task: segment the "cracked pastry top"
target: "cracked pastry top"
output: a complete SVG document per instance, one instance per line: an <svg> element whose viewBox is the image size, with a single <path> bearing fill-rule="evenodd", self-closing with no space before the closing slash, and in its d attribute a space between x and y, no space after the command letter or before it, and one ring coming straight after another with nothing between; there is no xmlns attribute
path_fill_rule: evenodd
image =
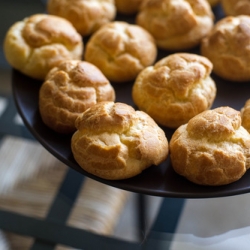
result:
<svg viewBox="0 0 250 250"><path fill-rule="evenodd" d="M42 119L45 124L56 132L63 133L71 133L76 130L75 121L78 116L87 109L99 102L106 101L115 101L115 93L113 88L108 80L97 67L89 63L78 60L66 60L50 71L40 89L39 96L39 108Z"/></svg>
<svg viewBox="0 0 250 250"><path fill-rule="evenodd" d="M195 54L187 53L175 53L164 58L157 62L154 66L150 66L144 69L138 76L135 81L132 91L133 100L139 109L147 113L158 123L164 126L172 128L176 128L185 123L194 116L203 111L210 108L212 105L216 95L216 87L215 83L210 76L212 69L212 63L206 58Z"/></svg>
<svg viewBox="0 0 250 250"><path fill-rule="evenodd" d="M81 167L89 173L102 178L112 180L124 179L132 177L139 174L144 170L152 165L157 165L164 161L168 155L168 141L163 130L145 113L140 111L136 111L130 106L124 103L101 102L87 109L82 115L77 118L76 123L77 131L72 135L71 146L74 158Z"/></svg>
<svg viewBox="0 0 250 250"><path fill-rule="evenodd" d="M62 61L66 59L81 59L83 51L83 46L82 37L77 32L70 22L65 19L51 15L41 14L36 14L17 22L10 27L5 37L4 44L4 51L6 59L11 66L26 75L37 79L44 80L46 75L50 69L57 65Z"/></svg>
<svg viewBox="0 0 250 250"><path fill-rule="evenodd" d="M210 34L204 38L201 44L201 54L209 59L213 64L213 71L219 76L224 79L234 81L249 81L250 79L250 16L242 15L234 17L226 17L217 22Z"/></svg>
<svg viewBox="0 0 250 250"><path fill-rule="evenodd" d="M178 128L173 135L170 141L170 156L173 168L176 172L194 183L201 185L215 186L224 185L234 182L240 179L250 167L250 134L242 126L240 112L229 107L220 107L212 110L205 111L191 119L188 123Z"/></svg>
<svg viewBox="0 0 250 250"><path fill-rule="evenodd" d="M98 31L93 34L88 42L87 41L85 52L85 60L92 63L98 67L110 81L117 82L124 82L134 80L140 71L146 67L154 63L157 55L157 48L154 39L150 34L140 26L120 21L115 21L102 26Z"/></svg>
<svg viewBox="0 0 250 250"><path fill-rule="evenodd" d="M60 16L70 21L79 33L83 36L91 35L93 33L103 25L113 20L114 20L116 13L116 9L114 0L69 0L49 0L47 3L47 9L49 14Z"/></svg>
<svg viewBox="0 0 250 250"><path fill-rule="evenodd" d="M250 1L248 0L221 0L221 5L223 10L225 14L225 15L230 16L246 15L250 15Z"/></svg>
<svg viewBox="0 0 250 250"><path fill-rule="evenodd" d="M142 4L136 18L136 23L150 32L155 39L158 46L163 49L174 51L192 48L200 44L201 39L209 33L214 24L214 16L210 6L207 0L148 0Z"/></svg>

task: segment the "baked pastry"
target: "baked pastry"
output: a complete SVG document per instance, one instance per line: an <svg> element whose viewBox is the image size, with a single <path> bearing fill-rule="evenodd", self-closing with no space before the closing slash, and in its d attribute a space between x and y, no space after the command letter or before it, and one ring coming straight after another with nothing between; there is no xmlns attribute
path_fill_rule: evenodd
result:
<svg viewBox="0 0 250 250"><path fill-rule="evenodd" d="M221 0L207 0L209 4L213 7L217 5Z"/></svg>
<svg viewBox="0 0 250 250"><path fill-rule="evenodd" d="M115 21L102 26L98 31L93 34L86 45L85 56L85 60L91 62L99 68L110 81L118 82L124 82L134 80L140 71L146 67L154 63L157 55L157 48L153 37L145 30L140 26L120 21Z"/></svg>
<svg viewBox="0 0 250 250"><path fill-rule="evenodd" d="M213 22L214 16L212 12L211 7L206 0L148 0L141 5L141 8L136 17L136 23L150 32L155 39L158 46L163 49L175 51L192 48L200 44L201 39L209 33L214 24Z"/></svg>
<svg viewBox="0 0 250 250"><path fill-rule="evenodd" d="M209 59L213 64L213 71L219 76L227 80L236 81L246 81L250 80L250 16L242 15L241 16L231 17L226 17L217 22L211 33L203 39L201 46L201 54Z"/></svg>
<svg viewBox="0 0 250 250"><path fill-rule="evenodd" d="M212 110L205 111L191 119L188 123L179 127L174 133L170 141L170 156L173 168L176 172L196 184L214 186L225 185L236 181L240 179L250 167L250 134L241 125L241 119L240 112L230 107L220 107Z"/></svg>
<svg viewBox="0 0 250 250"><path fill-rule="evenodd" d="M79 114L80 114L90 107L101 101L115 101L115 93L113 88L107 79L97 67L89 63L78 60L67 60L51 70L48 74L40 89L39 96L39 108L42 119L45 124L56 132L63 133L71 133L75 131L75 121Z"/></svg>
<svg viewBox="0 0 250 250"><path fill-rule="evenodd" d="M116 9L115 5L114 0L70 0L72 1L66 0L48 0L47 7L48 13L55 15L60 16L69 20L80 34L84 36L90 35L93 33L103 25L111 21L115 18L116 13Z"/></svg>
<svg viewBox="0 0 250 250"><path fill-rule="evenodd" d="M71 145L74 158L84 170L96 176L106 179L114 180L130 178L137 175L152 165L157 165L164 161L168 155L168 141L163 130L146 114L140 111L136 111L130 106L123 103L101 102L87 109L82 115L77 118L76 123L77 131L72 135Z"/></svg>
<svg viewBox="0 0 250 250"><path fill-rule="evenodd" d="M245 103L241 110L242 125L250 134L250 99L248 99Z"/></svg>
<svg viewBox="0 0 250 250"><path fill-rule="evenodd" d="M134 14L138 12L141 4L141 3L146 0L115 0L115 4L116 6L117 12L124 14Z"/></svg>
<svg viewBox="0 0 250 250"><path fill-rule="evenodd" d="M225 15L230 16L246 15L250 15L250 1L248 0L221 0L221 5L223 10L225 14Z"/></svg>
<svg viewBox="0 0 250 250"><path fill-rule="evenodd" d="M46 75L50 69L54 67L64 60L71 59L81 59L83 52L83 43L82 38L71 24L65 19L51 15L41 14L36 14L17 22L10 27L5 37L4 44L4 51L6 59L11 66L26 75L37 79L44 80Z"/></svg>
<svg viewBox="0 0 250 250"><path fill-rule="evenodd" d="M172 128L176 128L183 124L187 123L189 119L201 112L211 107L216 95L216 87L215 83L210 76L212 69L212 63L206 58L195 54L187 53L174 53L160 60L153 66L149 66L140 73L137 78L132 89L132 95L134 102L138 107L141 110L147 113L158 123L164 126Z"/></svg>

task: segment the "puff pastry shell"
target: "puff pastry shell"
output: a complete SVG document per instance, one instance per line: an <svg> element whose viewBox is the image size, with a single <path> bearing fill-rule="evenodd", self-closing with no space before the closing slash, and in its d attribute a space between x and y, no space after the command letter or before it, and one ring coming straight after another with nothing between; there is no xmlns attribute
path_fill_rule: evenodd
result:
<svg viewBox="0 0 250 250"><path fill-rule="evenodd" d="M116 9L115 5L114 0L54 0L48 0L47 5L48 13L55 15L60 16L70 21L79 33L83 36L91 35L93 33L103 25L111 21L115 18L116 13Z"/></svg>
<svg viewBox="0 0 250 250"><path fill-rule="evenodd" d="M221 0L221 2L222 8L225 14L225 15L230 16L246 15L250 15L250 1L248 0Z"/></svg>
<svg viewBox="0 0 250 250"><path fill-rule="evenodd" d="M140 71L146 67L154 63L157 55L157 48L154 39L150 33L138 25L120 21L115 21L103 26L95 33L91 37L86 45L85 56L85 60L91 62L99 68L109 80L118 83L134 80Z"/></svg>
<svg viewBox="0 0 250 250"><path fill-rule="evenodd" d="M145 169L153 165L157 165L164 161L168 154L168 141L163 130L146 114L140 111L136 111L130 106L123 103L101 102L86 110L83 114L77 118L76 123L77 130L72 137L71 146L74 157L80 166L86 171L101 178L113 180L116 179L124 179L132 177L139 174Z"/></svg>
<svg viewBox="0 0 250 250"><path fill-rule="evenodd" d="M63 18L44 14L36 14L17 22L10 27L5 37L4 44L4 50L6 58L10 65L14 68L29 76L37 79L44 80L48 71L64 60L73 59L81 59L83 52L83 45L82 38L75 29L70 22Z"/></svg>
<svg viewBox="0 0 250 250"><path fill-rule="evenodd" d="M158 123L164 126L172 128L176 128L181 125L187 123L189 119L201 112L211 107L216 95L216 84L210 76L212 68L211 62L206 58L195 54L185 53L175 53L164 58L157 62L154 66L150 66L143 70L137 77L132 90L132 95L134 102L138 107L141 110L147 113Z"/></svg>
<svg viewBox="0 0 250 250"><path fill-rule="evenodd" d="M158 46L163 49L175 51L192 48L200 44L202 38L208 34L214 25L213 21L214 17L211 7L206 0L148 0L143 3L140 10L137 15L136 19L136 23L150 32L155 39Z"/></svg>
<svg viewBox="0 0 250 250"><path fill-rule="evenodd" d="M217 22L213 29L209 35L203 39L201 46L201 54L209 59L213 64L213 71L219 76L227 80L236 81L249 81L250 79L250 16L242 15L239 16L231 17L226 17Z"/></svg>
<svg viewBox="0 0 250 250"><path fill-rule="evenodd" d="M170 156L173 168L179 174L191 181L198 184L212 186L225 185L236 181L240 179L250 167L250 136L246 129L242 128L240 112L228 107L220 107L213 110L204 111L204 112L191 119L188 123L178 128L173 135L170 141Z"/></svg>
<svg viewBox="0 0 250 250"><path fill-rule="evenodd" d="M87 62L75 60L63 61L59 66L52 69L48 74L45 81L40 88L39 97L39 108L41 116L45 124L57 132L62 133L71 133L76 130L75 123L76 118L83 112L90 107L101 101L115 101L115 91L108 80L97 67Z"/></svg>

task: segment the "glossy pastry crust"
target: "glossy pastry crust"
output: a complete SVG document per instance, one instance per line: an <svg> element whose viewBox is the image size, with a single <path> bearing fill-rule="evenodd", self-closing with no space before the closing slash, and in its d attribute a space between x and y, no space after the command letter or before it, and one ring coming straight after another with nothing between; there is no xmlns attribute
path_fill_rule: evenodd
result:
<svg viewBox="0 0 250 250"><path fill-rule="evenodd" d="M225 15L230 16L246 15L250 15L250 1L248 0L221 0L221 2L222 8L225 14Z"/></svg>
<svg viewBox="0 0 250 250"><path fill-rule="evenodd" d="M190 119L199 113L210 108L212 105L216 95L216 87L215 83L210 76L212 69L212 63L206 58L195 54L187 53L175 53L164 58L159 61L153 66L149 66L140 73L137 78L132 89L132 95L134 102L138 107L141 110L147 113L158 123L164 126L172 128L176 128L185 123Z"/></svg>
<svg viewBox="0 0 250 250"><path fill-rule="evenodd" d="M136 23L150 32L155 39L158 46L163 49L176 51L179 50L192 48L200 44L201 39L209 33L214 24L213 22L214 16L212 12L211 7L206 0L147 0L142 6L136 18Z"/></svg>
<svg viewBox="0 0 250 250"><path fill-rule="evenodd" d="M99 177L112 180L129 178L139 174L145 169L153 165L158 165L166 159L168 154L168 141L163 130L146 114L140 111L136 111L130 106L123 103L101 102L85 111L76 121L77 130L72 137L71 144L73 154L75 159L84 170Z"/></svg>
<svg viewBox="0 0 250 250"><path fill-rule="evenodd" d="M227 80L236 81L249 81L250 79L250 16L242 15L241 16L231 17L226 17L219 21L215 26L209 35L203 39L201 46L201 54L209 59L213 64L213 71L219 76Z"/></svg>
<svg viewBox="0 0 250 250"><path fill-rule="evenodd" d="M250 146L250 135L241 125L241 119L240 112L228 107L220 107L213 110L204 111L204 112L191 119L188 123L178 128L173 135L170 142L170 156L173 168L179 174L191 181L197 184L213 186L224 185L237 181L242 177L250 166L250 154L249 150Z"/></svg>
<svg viewBox="0 0 250 250"><path fill-rule="evenodd" d="M4 45L4 52L7 60L12 67L33 78L44 80L49 70L57 65L64 60L71 59L81 59L83 52L83 46L82 37L77 32L70 22L65 19L51 15L41 14L36 14L22 20L12 25L5 36Z"/></svg>
<svg viewBox="0 0 250 250"><path fill-rule="evenodd" d="M90 35L98 29L103 25L115 19L116 13L116 9L114 0L69 0L48 0L47 7L48 13L60 16L69 20L80 34L84 36Z"/></svg>
<svg viewBox="0 0 250 250"><path fill-rule="evenodd" d="M75 123L76 118L83 112L90 107L101 101L115 101L115 92L109 81L107 79L98 68L91 64L90 63L77 60L69 60L62 63L57 67L53 68L48 74L45 81L40 88L39 97L39 108L42 119L45 124L56 132L63 133L71 133L76 130Z"/></svg>
<svg viewBox="0 0 250 250"><path fill-rule="evenodd" d="M134 80L140 71L146 67L154 63L157 55L157 48L153 37L144 29L137 25L127 23L127 22L116 21L105 25L99 29L96 33L92 35L86 46L85 55L85 60L97 66L109 80L118 83Z"/></svg>

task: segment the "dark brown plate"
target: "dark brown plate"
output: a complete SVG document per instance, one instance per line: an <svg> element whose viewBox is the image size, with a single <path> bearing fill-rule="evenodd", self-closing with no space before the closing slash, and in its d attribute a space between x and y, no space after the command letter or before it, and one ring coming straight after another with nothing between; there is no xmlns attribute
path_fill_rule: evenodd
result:
<svg viewBox="0 0 250 250"><path fill-rule="evenodd" d="M124 180L116 181L110 181L99 178L88 173L81 169L74 159L71 151L70 144L71 136L67 136L56 133L51 130L42 122L38 109L38 95L41 82L27 77L13 69L12 78L13 95L18 110L26 126L38 141L52 154L68 166L82 174L103 183L119 188L134 192L166 197L193 198L201 198L218 197L234 195L250 192L250 170L238 181L229 185L217 187L206 187L197 185L192 183L175 173L171 166L169 158L164 162L158 166L152 166L136 177ZM250 96L250 83L238 83L225 81L214 75L212 75L217 85L217 96L213 108L221 106L229 106L238 110L244 106L245 102ZM121 84L113 84L117 96L116 101L127 103L135 107L132 100L131 93L132 82ZM163 128L166 133L168 140L170 140L173 132L171 129ZM213 10L218 19L222 14L220 6ZM159 50L158 59L162 58L169 53ZM199 53L199 47L189 52ZM134 17L129 17L129 23Z"/></svg>

